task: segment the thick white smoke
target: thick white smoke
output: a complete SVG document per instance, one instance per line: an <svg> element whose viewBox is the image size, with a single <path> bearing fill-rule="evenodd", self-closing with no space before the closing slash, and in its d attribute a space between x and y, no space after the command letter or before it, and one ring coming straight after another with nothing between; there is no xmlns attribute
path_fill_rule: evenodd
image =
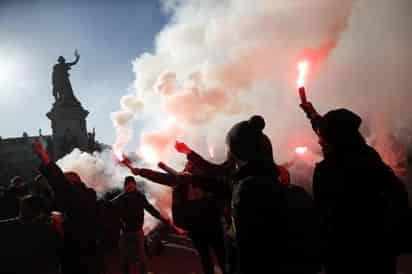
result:
<svg viewBox="0 0 412 274"><path fill-rule="evenodd" d="M382 152L385 159L396 163L406 153L393 153L387 146L388 135L397 140L409 140L403 132L412 119L409 74L412 69L412 33L410 29L412 22L412 2L408 0L389 1L385 0L313 0L309 1L271 0L250 1L246 0L169 0L164 2L165 9L171 16L170 21L157 36L155 51L138 56L132 65L137 78L134 83L135 93L122 98L120 111L111 115L117 134L116 147L123 149L132 137L134 120L144 116L143 129L135 137L140 139L140 146L135 150L143 153L143 157L165 161L177 168L182 166L184 159L173 151L173 143L177 138L186 142L198 152L207 155L208 147L212 144L216 161L223 158L225 132L233 123L257 113L263 115L267 123L266 133L271 137L277 162L281 163L292 158L295 146L305 145L315 152L318 148L317 141L304 115L298 106L299 98L295 87L297 62L302 58L308 58L311 64L306 86L309 98L321 113L340 107L349 108L361 115L368 130L368 139Z"/></svg>
<svg viewBox="0 0 412 274"><path fill-rule="evenodd" d="M284 139L290 132L285 132L284 127L296 129L305 122L297 107L298 103L294 87L296 64L300 57L313 58L312 71L316 72L329 54L336 47L342 33L346 29L353 7L353 1L324 1L318 0L307 2L277 1L260 1L251 5L250 1L164 1L164 7L173 14L171 21L157 36L155 53L151 54L147 53L137 58L134 63L136 96L145 102L147 113L151 113L154 118L149 122L158 124L154 133L143 133L141 140L142 146L152 146L159 158L176 160L170 149L176 137L187 141L197 150L203 153L207 151L206 142L217 147L216 151L223 151L225 133L230 125L255 113L263 114L270 125L267 130L275 141ZM167 118L161 121L162 117L173 117L173 125L165 126ZM284 116L280 113L289 113L282 124L275 118ZM285 159L288 153L282 153Z"/></svg>
<svg viewBox="0 0 412 274"><path fill-rule="evenodd" d="M95 152L91 154L75 149L73 151L57 161L58 166L61 167L64 172L73 171L80 175L83 182L88 186L96 190L99 197L107 190L119 189L123 189L124 177L131 175L130 170L119 163L112 150L106 149L101 152ZM148 199L155 207L159 209L163 216L171 216L170 207L171 209L170 189L159 185L147 184L141 180L137 180L138 184L138 188L145 192ZM157 220L146 214L146 219L144 229L145 233L157 225ZM133 157L130 157L133 165L139 165L139 161Z"/></svg>

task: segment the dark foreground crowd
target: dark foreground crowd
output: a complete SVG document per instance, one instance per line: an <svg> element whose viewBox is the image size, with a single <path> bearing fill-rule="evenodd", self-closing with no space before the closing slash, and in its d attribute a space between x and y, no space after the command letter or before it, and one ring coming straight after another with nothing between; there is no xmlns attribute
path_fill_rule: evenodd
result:
<svg viewBox="0 0 412 274"><path fill-rule="evenodd" d="M267 273L290 274L314 274L323 271L329 274L369 273L396 274L396 256L411 252L410 236L410 210L407 193L403 184L372 147L367 144L359 131L361 118L349 110L341 109L331 111L322 116L317 113L309 102L301 106L307 115L318 138L324 158L315 168L311 195L302 188L290 183L285 169L274 162L271 140L263 132L266 123L261 116L254 116L233 126L226 136L227 160L219 165L208 162L183 143L176 142L176 151L186 154L187 160L184 170L176 174L140 168L131 168L133 175L172 187L172 205L173 223L148 202L143 192L138 190L135 177L129 176L124 179L124 190L120 193L108 193L98 200L96 192L87 186L76 173L62 171L48 156L40 142L35 142L34 149L42 161L39 175L28 185L19 177L15 177L0 201L0 273L72 274L147 273L143 230L144 210L173 228L178 227L186 232L198 252L204 274L214 274L213 253L221 272L225 274L250 274Z"/></svg>

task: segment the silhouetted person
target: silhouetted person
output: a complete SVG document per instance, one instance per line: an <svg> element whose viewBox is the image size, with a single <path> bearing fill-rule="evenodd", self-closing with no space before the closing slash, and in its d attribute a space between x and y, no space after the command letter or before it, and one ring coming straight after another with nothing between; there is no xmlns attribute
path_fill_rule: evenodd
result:
<svg viewBox="0 0 412 274"><path fill-rule="evenodd" d="M318 221L311 197L301 188L279 182L279 172L273 158L271 141L262 131L265 126L263 118L259 116L253 116L250 120L237 123L230 130L227 135L226 140L231 156L235 162L237 170L234 176L234 187L232 199L232 213L234 218L236 231L236 238L239 254L240 274L268 273L318 273L320 270L318 241Z"/></svg>
<svg viewBox="0 0 412 274"><path fill-rule="evenodd" d="M30 194L40 196L44 199L48 207L50 213L52 210L54 199L54 194L53 190L49 184L47 180L43 175L39 174L34 179L34 181L29 184L29 190Z"/></svg>
<svg viewBox="0 0 412 274"><path fill-rule="evenodd" d="M58 60L58 64L55 64L53 68L52 77L53 91L53 95L56 101L73 101L78 102L74 95L72 87L69 79L69 75L70 75L68 71L70 70L72 66L77 64L80 58L80 56L76 49L75 54L76 60L67 64L64 56L59 56Z"/></svg>
<svg viewBox="0 0 412 274"><path fill-rule="evenodd" d="M235 239L235 230L232 222L231 209L231 195L233 180L233 176L235 172L234 163L230 153L226 154L227 158L223 163L219 164L212 163L208 161L187 146L185 143L176 141L175 148L178 152L186 155L187 160L197 169L202 171L202 175L195 175L192 183L198 187L199 187L223 196L225 202L224 207L224 220L226 230L225 236L227 271L232 274L238 273L238 262L237 245ZM285 184L290 184L290 177L286 168L278 165L274 165L273 168L279 171L279 181ZM273 160L273 152L270 145L268 146L267 157ZM271 141L264 135L264 142L268 143ZM228 187L230 192L228 193Z"/></svg>
<svg viewBox="0 0 412 274"><path fill-rule="evenodd" d="M41 196L32 195L21 198L21 204L18 217L12 219L0 221L0 239L1 245L0 254L1 268L0 272L6 274L58 274L60 265L61 236L56 228L48 209L47 203Z"/></svg>
<svg viewBox="0 0 412 274"><path fill-rule="evenodd" d="M124 192L118 196L112 201L116 207L123 225L121 238L119 243L120 249L122 270L124 274L133 273L131 272L137 261L140 263L140 273L145 274L147 270L147 262L144 243L145 239L143 231L144 215L144 210L146 210L154 217L165 222L170 223L168 219L162 217L159 211L151 205L143 193L137 190L136 182L133 176L126 176L124 183Z"/></svg>
<svg viewBox="0 0 412 274"><path fill-rule="evenodd" d="M104 274L117 274L121 272L120 264L119 243L122 224L120 219L120 215L114 204L110 201L120 194L121 191L113 190L106 192L103 196L103 198L98 201L98 249L100 256L100 266Z"/></svg>
<svg viewBox="0 0 412 274"><path fill-rule="evenodd" d="M220 268L222 273L226 273L225 253L224 242L224 234L221 219L223 215L224 200L227 195L227 190L224 185L219 182L209 182L209 177L205 184L198 184L198 178L202 178L205 171L197 168L191 161L188 161L183 172L176 175L160 172L148 169L135 169L135 173L154 182L172 187L172 197L173 201L172 208L173 218L174 222L177 226L187 230L193 245L199 253L203 270L205 274L214 274L214 264L210 252L210 248L214 251Z"/></svg>
<svg viewBox="0 0 412 274"><path fill-rule="evenodd" d="M9 185L0 201L0 219L6 219L14 217L18 215L20 203L20 198L29 193L28 192L28 188L27 184L23 179L23 178L19 176L14 176L11 180Z"/></svg>
<svg viewBox="0 0 412 274"><path fill-rule="evenodd" d="M56 208L64 214L64 245L62 259L62 270L63 274L91 274L97 272L96 230L97 220L96 192L92 189L87 187L76 173L72 172L63 173L62 171L55 163L51 162L44 148L38 139L34 144L34 149L42 161L41 172L47 179L54 192L54 199Z"/></svg>
<svg viewBox="0 0 412 274"><path fill-rule="evenodd" d="M407 192L402 184L373 148L367 145L359 130L362 120L357 114L345 109L332 110L323 116L313 115L303 106L309 117L315 117L311 122L319 138L319 143L322 148L324 159L316 165L313 181L313 196L322 218L322 234L325 240L324 261L325 270L328 274L369 273L396 274L396 268L395 251L393 246L396 235L392 235L388 220L395 217L398 212L394 211L388 215L388 208L408 208Z"/></svg>

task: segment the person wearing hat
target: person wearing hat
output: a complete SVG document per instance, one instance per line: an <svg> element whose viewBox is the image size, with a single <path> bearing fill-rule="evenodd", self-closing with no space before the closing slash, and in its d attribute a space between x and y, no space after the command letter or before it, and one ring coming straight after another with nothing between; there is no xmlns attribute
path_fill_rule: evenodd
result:
<svg viewBox="0 0 412 274"><path fill-rule="evenodd" d="M315 247L316 243L315 214L311 199L303 189L286 185L279 181L279 172L273 157L273 151L271 141L263 132L265 121L261 116L253 116L249 120L240 122L234 125L229 131L226 138L229 156L234 159L237 171L234 177L234 186L232 198L232 212L235 223L237 244L239 252L239 269L241 274L258 273L316 273L320 270Z"/></svg>
<svg viewBox="0 0 412 274"><path fill-rule="evenodd" d="M358 115L347 109L335 109L322 116L318 115L307 115L314 118L312 124L318 136L324 159L316 165L313 180L313 193L315 202L322 219L322 232L325 242L325 247L323 260L325 269L327 274L360 273L373 273L396 274L396 253L392 247L394 237L389 236L385 221L388 203L392 203L391 208L409 208L407 193L403 184L396 176L390 167L385 164L378 153L368 145L359 131L362 120Z"/></svg>

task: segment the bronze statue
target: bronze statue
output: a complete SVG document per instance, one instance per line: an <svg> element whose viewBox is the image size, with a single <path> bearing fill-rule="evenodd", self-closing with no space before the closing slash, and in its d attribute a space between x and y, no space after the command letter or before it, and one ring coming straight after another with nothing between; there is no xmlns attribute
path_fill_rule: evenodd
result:
<svg viewBox="0 0 412 274"><path fill-rule="evenodd" d="M74 55L75 55L75 59L73 62L67 63L63 56L59 56L58 60L58 64L55 64L53 68L52 78L53 90L53 95L55 98L56 102L61 101L71 101L78 102L74 95L72 87L69 79L69 75L68 71L70 70L72 66L77 64L80 58L80 56L78 52L76 48Z"/></svg>

